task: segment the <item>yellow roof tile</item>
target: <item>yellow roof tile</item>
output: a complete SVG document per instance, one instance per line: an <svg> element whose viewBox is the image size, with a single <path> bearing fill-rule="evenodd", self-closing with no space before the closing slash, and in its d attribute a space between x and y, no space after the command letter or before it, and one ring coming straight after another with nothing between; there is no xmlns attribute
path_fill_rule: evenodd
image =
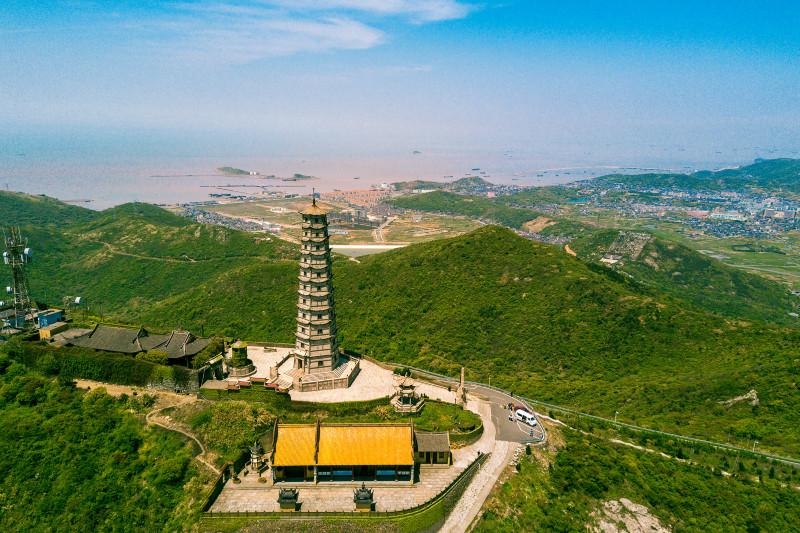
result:
<svg viewBox="0 0 800 533"><path fill-rule="evenodd" d="M413 465L412 429L410 425L321 425L320 432L319 451L317 464L322 465Z"/></svg>
<svg viewBox="0 0 800 533"><path fill-rule="evenodd" d="M294 466L313 465L315 452L316 440L316 425L312 424L298 425L289 425L279 424L277 429L278 433L275 446L276 446L273 461L274 466Z"/></svg>

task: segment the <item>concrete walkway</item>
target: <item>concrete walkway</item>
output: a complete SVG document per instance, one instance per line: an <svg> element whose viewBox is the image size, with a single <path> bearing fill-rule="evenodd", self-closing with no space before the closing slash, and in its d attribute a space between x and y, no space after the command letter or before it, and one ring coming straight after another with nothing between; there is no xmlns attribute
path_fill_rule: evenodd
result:
<svg viewBox="0 0 800 533"><path fill-rule="evenodd" d="M394 386L401 378L389 370L367 360L361 359L360 364L360 371L349 388L302 392L291 389L289 393L292 400L327 403L370 400L380 398L387 398L396 393ZM429 383L418 381L417 393L425 395L429 398L445 401L451 403L455 402L455 391Z"/></svg>
<svg viewBox="0 0 800 533"><path fill-rule="evenodd" d="M483 465L470 484L438 533L464 533L480 511L487 497L503 470L513 457L518 445L505 441L497 441L495 449L488 461Z"/></svg>
<svg viewBox="0 0 800 533"><path fill-rule="evenodd" d="M498 440L498 431L493 422L493 410L497 408L491 401L468 399L467 408L482 417L484 425L484 434L475 446L485 453L493 454L475 476L470 484L440 530L440 533L465 533L480 511L485 501L504 469L513 458L515 453L521 445L507 440Z"/></svg>

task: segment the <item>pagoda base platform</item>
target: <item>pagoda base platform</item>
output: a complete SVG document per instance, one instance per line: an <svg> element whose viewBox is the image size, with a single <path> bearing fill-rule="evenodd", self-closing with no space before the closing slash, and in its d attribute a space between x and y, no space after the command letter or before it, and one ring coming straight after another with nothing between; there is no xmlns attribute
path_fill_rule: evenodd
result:
<svg viewBox="0 0 800 533"><path fill-rule="evenodd" d="M289 388L301 392L305 392L346 388L350 386L360 371L360 359L351 359L345 356L340 356L339 364L331 371L307 374L303 374L301 370L291 368L289 360L278 368L278 377L272 380L283 388ZM291 383L291 387L286 386Z"/></svg>
<svg viewBox="0 0 800 533"><path fill-rule="evenodd" d="M256 369L253 364L249 364L239 368L233 367L227 367L229 377L246 377L252 375L256 373Z"/></svg>

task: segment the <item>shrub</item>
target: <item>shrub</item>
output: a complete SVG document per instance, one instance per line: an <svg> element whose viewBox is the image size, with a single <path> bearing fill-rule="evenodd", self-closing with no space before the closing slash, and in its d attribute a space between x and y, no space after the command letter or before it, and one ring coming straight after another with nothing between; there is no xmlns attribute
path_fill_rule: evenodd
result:
<svg viewBox="0 0 800 533"><path fill-rule="evenodd" d="M197 369L203 366L212 358L224 352L224 339L220 337L215 337L208 346L198 353L192 360L192 368Z"/></svg>
<svg viewBox="0 0 800 533"><path fill-rule="evenodd" d="M160 365L167 365L169 360L167 352L157 351L153 351L143 352L138 354L135 359L137 359L149 362Z"/></svg>
<svg viewBox="0 0 800 533"><path fill-rule="evenodd" d="M58 374L59 370L59 364L55 357L50 352L37 361L37 370L48 376L54 376Z"/></svg>

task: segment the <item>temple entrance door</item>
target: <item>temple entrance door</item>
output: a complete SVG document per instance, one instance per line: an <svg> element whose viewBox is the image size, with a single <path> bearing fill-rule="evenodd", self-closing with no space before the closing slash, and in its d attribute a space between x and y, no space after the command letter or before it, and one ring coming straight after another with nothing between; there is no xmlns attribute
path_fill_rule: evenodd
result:
<svg viewBox="0 0 800 533"><path fill-rule="evenodd" d="M367 466L363 465L359 465L354 467L354 475L355 481L373 481L375 476L374 467Z"/></svg>
<svg viewBox="0 0 800 533"><path fill-rule="evenodd" d="M286 482L300 482L305 480L306 467L302 466L287 466L285 469Z"/></svg>

